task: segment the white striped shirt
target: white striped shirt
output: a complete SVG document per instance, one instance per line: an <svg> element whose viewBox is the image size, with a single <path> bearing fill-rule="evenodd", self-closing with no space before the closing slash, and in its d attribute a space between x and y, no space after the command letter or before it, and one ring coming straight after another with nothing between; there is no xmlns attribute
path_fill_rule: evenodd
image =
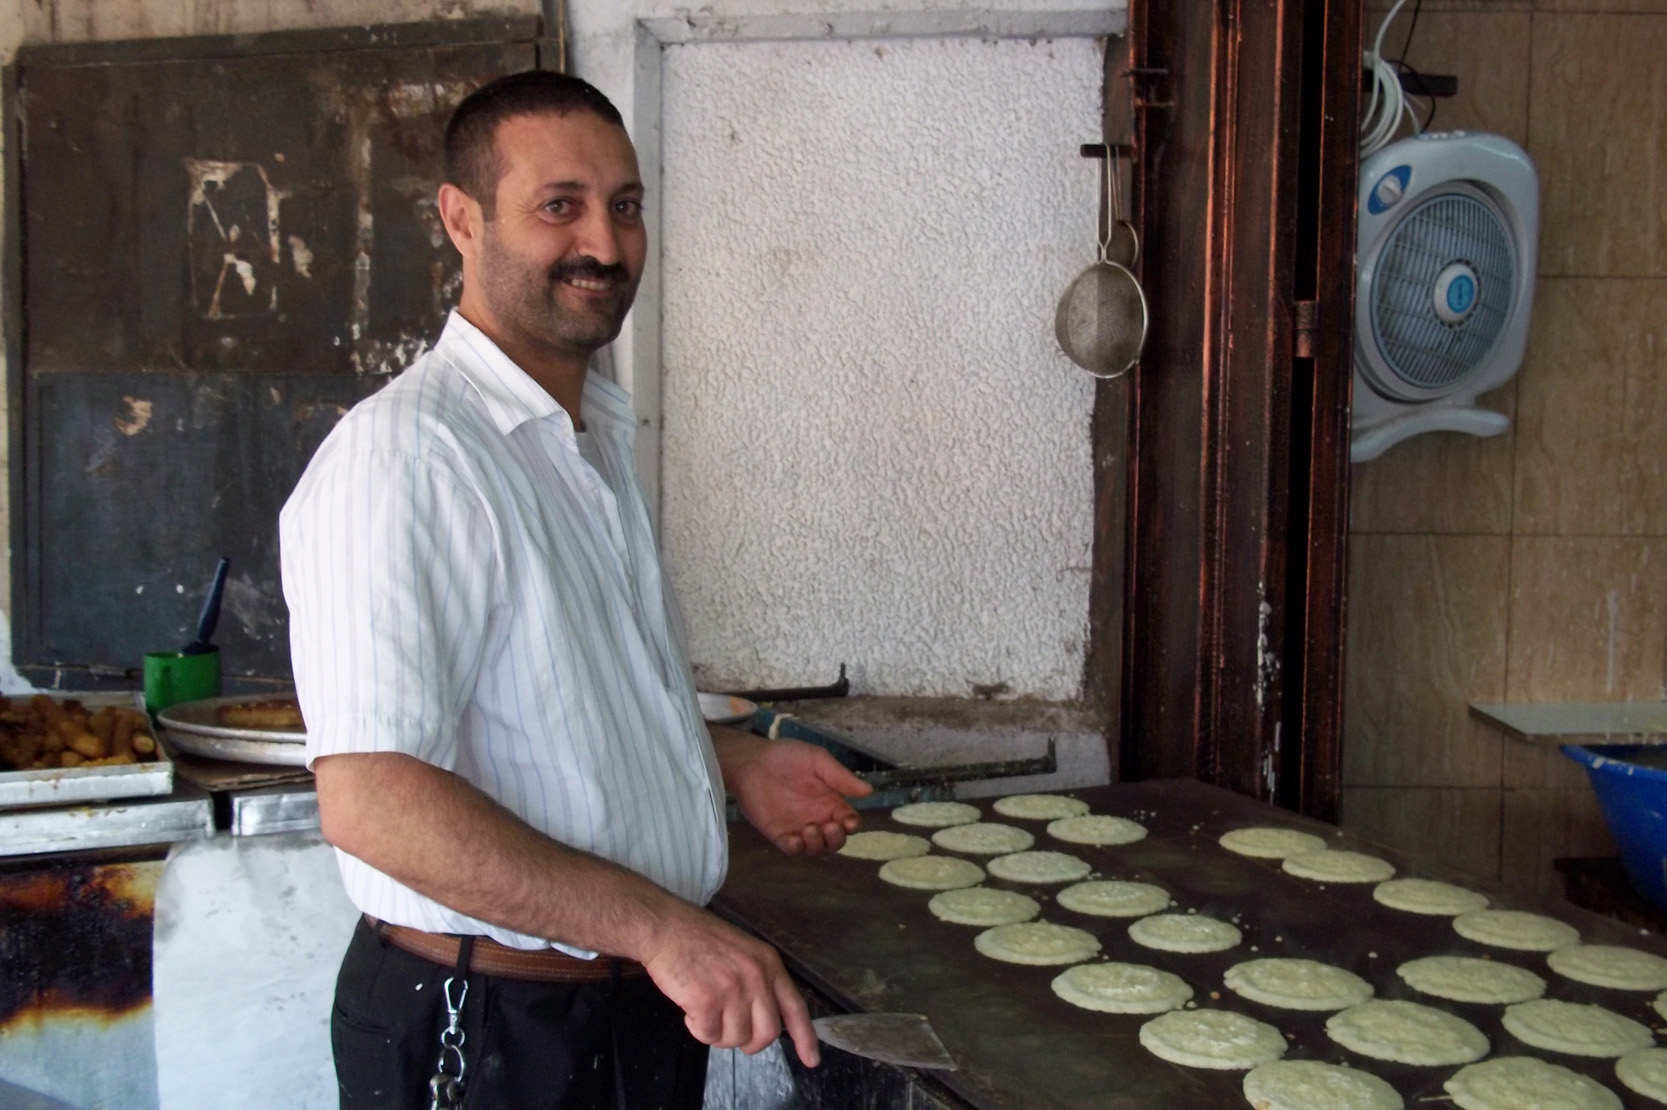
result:
<svg viewBox="0 0 1667 1110"><path fill-rule="evenodd" d="M704 905L722 884L728 860L721 779L688 669L683 633L633 467L634 416L623 390L592 375L585 384L581 411L601 474L581 457L567 412L476 328L454 312L434 350L344 417L317 452L280 515L282 578L290 613L292 666L308 727L307 758L350 752L403 752L458 774L536 829L565 844L619 863L686 899ZM347 894L362 911L390 922L434 932L483 934L518 948L550 943L466 917L338 851Z"/></svg>

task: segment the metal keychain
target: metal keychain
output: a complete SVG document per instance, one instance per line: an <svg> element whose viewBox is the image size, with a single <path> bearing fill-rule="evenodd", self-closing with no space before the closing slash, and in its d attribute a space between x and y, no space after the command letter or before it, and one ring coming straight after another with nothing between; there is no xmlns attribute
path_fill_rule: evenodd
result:
<svg viewBox="0 0 1667 1110"><path fill-rule="evenodd" d="M466 973L473 944L473 936L465 936L460 939L459 957L456 972L443 983L443 994L448 1013L448 1025L440 1034L441 1050L434 1075L429 1082L431 1093L430 1110L462 1110L466 1064L463 1052L466 1035L461 1026L461 1013L468 994ZM455 1074L448 1073L448 1063L455 1064ZM453 998L454 982L458 985L455 1002Z"/></svg>

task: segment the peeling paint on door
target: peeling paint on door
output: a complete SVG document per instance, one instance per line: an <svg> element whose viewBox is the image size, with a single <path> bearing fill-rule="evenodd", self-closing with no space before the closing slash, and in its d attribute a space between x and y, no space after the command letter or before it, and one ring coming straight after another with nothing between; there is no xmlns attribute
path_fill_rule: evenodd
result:
<svg viewBox="0 0 1667 1110"><path fill-rule="evenodd" d="M311 269L314 255L305 242L299 235L288 235L292 262L295 272L301 277L311 279Z"/></svg>
<svg viewBox="0 0 1667 1110"><path fill-rule="evenodd" d="M279 264L282 241L279 227L281 203L289 194L273 186L264 168L256 163L187 158L183 160L188 179L187 235L192 261L193 302L204 318L216 320L228 317L269 315L277 312L277 286L269 278L263 282L259 271ZM268 286L264 297L257 292L262 284ZM242 297L227 296L241 287Z"/></svg>
<svg viewBox="0 0 1667 1110"><path fill-rule="evenodd" d="M1264 597L1258 608L1257 669L1254 692L1256 705L1259 709L1263 708L1279 679L1281 666L1278 654L1272 649L1269 627L1273 609Z"/></svg>
<svg viewBox="0 0 1667 1110"><path fill-rule="evenodd" d="M133 436L143 431L149 424L152 416L153 406L150 400L139 399L129 396L123 396L122 400L126 410L125 415L119 415L113 418L115 428L124 435Z"/></svg>

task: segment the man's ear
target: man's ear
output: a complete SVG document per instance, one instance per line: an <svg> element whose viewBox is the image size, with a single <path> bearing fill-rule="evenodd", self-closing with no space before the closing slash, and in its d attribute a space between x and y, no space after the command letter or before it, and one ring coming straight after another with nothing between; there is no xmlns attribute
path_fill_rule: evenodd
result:
<svg viewBox="0 0 1667 1110"><path fill-rule="evenodd" d="M463 257L470 260L474 258L484 222L483 214L478 203L461 189L451 183L445 183L440 186L437 199L439 213L446 231L453 244Z"/></svg>

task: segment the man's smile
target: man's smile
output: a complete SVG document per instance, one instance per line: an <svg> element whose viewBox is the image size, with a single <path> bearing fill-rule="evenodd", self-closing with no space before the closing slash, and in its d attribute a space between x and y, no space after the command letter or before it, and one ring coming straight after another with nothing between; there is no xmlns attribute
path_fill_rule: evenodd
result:
<svg viewBox="0 0 1667 1110"><path fill-rule="evenodd" d="M587 257L566 261L551 268L551 277L555 282L567 285L586 294L605 294L614 292L627 286L630 280L630 273L624 266L616 264L604 264L592 258Z"/></svg>

